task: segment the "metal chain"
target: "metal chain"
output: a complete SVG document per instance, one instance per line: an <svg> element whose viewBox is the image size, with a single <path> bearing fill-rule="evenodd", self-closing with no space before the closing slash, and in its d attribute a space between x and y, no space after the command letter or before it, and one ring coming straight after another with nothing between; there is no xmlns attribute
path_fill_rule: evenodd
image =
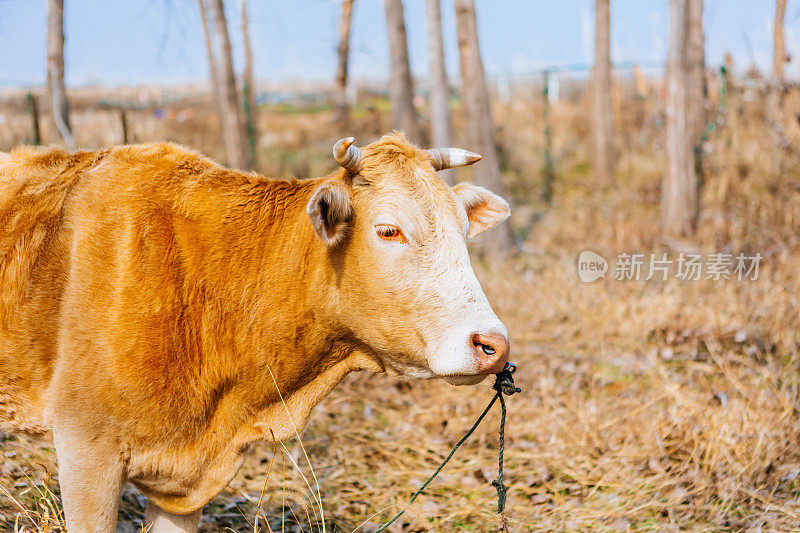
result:
<svg viewBox="0 0 800 533"><path fill-rule="evenodd" d="M496 392L487 406L470 429L455 445L447 456L430 476L412 496L405 507L377 529L375 533L383 532L402 515L433 480L453 456L458 449L474 432L495 403L499 398L501 406L501 416L499 436L499 457L498 480L494 480L492 484L498 491L498 513L502 513L505 508L507 489L503 482L504 468L503 464L504 450L504 438L506 415L506 405L503 395L511 395L522 391L514 385L513 374L517 367L508 362L503 371L497 374L493 388Z"/></svg>

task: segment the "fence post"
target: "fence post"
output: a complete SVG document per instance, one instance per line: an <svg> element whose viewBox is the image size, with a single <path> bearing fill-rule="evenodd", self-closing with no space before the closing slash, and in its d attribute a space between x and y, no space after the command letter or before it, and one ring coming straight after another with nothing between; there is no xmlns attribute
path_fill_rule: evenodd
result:
<svg viewBox="0 0 800 533"><path fill-rule="evenodd" d="M728 79L728 71L726 65L722 64L720 67L721 84L720 87L720 113L725 114L727 110Z"/></svg>
<svg viewBox="0 0 800 533"><path fill-rule="evenodd" d="M726 144L729 148L732 144L732 129L733 116L729 111L729 103L728 101L730 89L729 83L730 71L727 64L723 63L720 67L720 75L721 79L720 90L720 98L719 115L724 122L726 133Z"/></svg>
<svg viewBox="0 0 800 533"><path fill-rule="evenodd" d="M36 100L32 92L28 90L26 98L28 110L31 116L32 136L32 145L41 145L41 139L39 123L39 114Z"/></svg>
<svg viewBox="0 0 800 533"><path fill-rule="evenodd" d="M245 79L243 84L244 102L244 109L246 121L246 129L249 152L252 168L255 168L257 154L256 150L255 129L253 114L255 110L251 109L250 103L252 99L251 93L252 89L247 79Z"/></svg>
<svg viewBox="0 0 800 533"><path fill-rule="evenodd" d="M129 139L127 117L125 109L120 109L119 114L121 128L122 138L122 144L129 144Z"/></svg>
<svg viewBox="0 0 800 533"><path fill-rule="evenodd" d="M545 146L544 157L544 187L542 195L542 200L549 205L552 201L554 182L555 178L552 157L552 141L550 127L550 111L549 92L550 70L546 68L543 73L543 105L544 107L543 114Z"/></svg>

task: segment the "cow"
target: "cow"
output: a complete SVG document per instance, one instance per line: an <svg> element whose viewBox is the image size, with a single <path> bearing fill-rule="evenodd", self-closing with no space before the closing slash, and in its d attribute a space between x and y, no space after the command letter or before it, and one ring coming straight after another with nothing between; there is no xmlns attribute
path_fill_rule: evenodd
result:
<svg viewBox="0 0 800 533"><path fill-rule="evenodd" d="M155 533L196 531L202 507L230 483L253 442L292 439L303 429L313 409L349 372L387 372L405 378L441 378L454 385L472 385L503 368L509 353L508 331L489 305L470 265L466 242L510 216L508 202L480 186L464 183L449 187L435 171L476 162L481 156L459 149L420 149L396 131L360 149L348 137L333 145L337 171L318 179L274 179L226 168L180 145L158 143L70 153L58 148L20 148L0 155L0 422L5 430L54 439L66 525L70 532L114 532L121 486L129 481L147 497L146 521Z"/></svg>

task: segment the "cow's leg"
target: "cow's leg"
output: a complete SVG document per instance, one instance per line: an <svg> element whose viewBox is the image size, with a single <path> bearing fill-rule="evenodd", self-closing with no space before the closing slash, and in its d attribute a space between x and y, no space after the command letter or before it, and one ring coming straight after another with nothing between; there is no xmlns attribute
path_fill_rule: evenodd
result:
<svg viewBox="0 0 800 533"><path fill-rule="evenodd" d="M53 431L54 441L57 454L62 503L64 509L68 532L107 533L115 533L121 486L124 478L124 464L120 448L102 437L91 437L73 428L55 426Z"/></svg>
<svg viewBox="0 0 800 533"><path fill-rule="evenodd" d="M198 530L202 509L198 510L193 513L186 515L174 515L163 510L148 500L146 508L145 519L145 528L149 528L148 533L193 533Z"/></svg>

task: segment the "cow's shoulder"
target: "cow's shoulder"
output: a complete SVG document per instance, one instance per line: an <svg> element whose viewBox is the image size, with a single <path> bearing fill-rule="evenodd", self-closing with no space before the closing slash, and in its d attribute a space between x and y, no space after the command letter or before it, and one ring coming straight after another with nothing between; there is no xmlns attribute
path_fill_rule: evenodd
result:
<svg viewBox="0 0 800 533"><path fill-rule="evenodd" d="M165 142L119 146L111 148L99 168L106 172L126 173L134 177L139 181L151 183L155 180L168 180L177 177L184 179L195 179L208 174L226 170L222 166L196 151L177 144Z"/></svg>

